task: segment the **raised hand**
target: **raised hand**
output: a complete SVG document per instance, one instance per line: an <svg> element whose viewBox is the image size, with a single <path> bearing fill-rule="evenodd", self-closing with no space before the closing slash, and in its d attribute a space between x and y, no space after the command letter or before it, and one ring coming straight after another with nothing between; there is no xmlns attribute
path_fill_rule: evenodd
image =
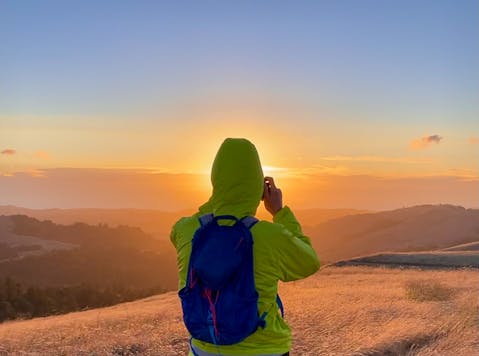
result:
<svg viewBox="0 0 479 356"><path fill-rule="evenodd" d="M282 199L282 193L281 189L277 188L272 177L264 177L264 188L263 199L265 208L269 212L274 216L283 206Z"/></svg>

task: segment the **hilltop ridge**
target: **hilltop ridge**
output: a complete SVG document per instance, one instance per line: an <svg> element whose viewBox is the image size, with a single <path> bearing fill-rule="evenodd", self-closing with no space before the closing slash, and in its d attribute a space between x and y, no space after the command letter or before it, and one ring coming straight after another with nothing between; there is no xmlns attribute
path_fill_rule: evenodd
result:
<svg viewBox="0 0 479 356"><path fill-rule="evenodd" d="M435 250L450 247L455 245L479 241L479 209L471 209L445 204L447 205L422 205L379 212L358 214L341 217L327 221L314 227L305 229L306 233L310 236L316 249L325 262L331 262L385 251L398 252Z"/></svg>

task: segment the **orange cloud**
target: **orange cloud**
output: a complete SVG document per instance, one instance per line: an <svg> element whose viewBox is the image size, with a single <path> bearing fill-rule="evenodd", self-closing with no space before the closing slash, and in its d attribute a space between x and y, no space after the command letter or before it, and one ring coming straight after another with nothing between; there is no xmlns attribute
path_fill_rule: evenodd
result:
<svg viewBox="0 0 479 356"><path fill-rule="evenodd" d="M45 160L50 158L50 155L45 151L39 150L34 153L34 154L36 158L45 159Z"/></svg>
<svg viewBox="0 0 479 356"><path fill-rule="evenodd" d="M469 143L470 144L475 145L479 144L479 138L477 137L470 137L468 141Z"/></svg>
<svg viewBox="0 0 479 356"><path fill-rule="evenodd" d="M5 149L0 152L0 153L6 155L14 155L16 152L16 150L12 149Z"/></svg>
<svg viewBox="0 0 479 356"><path fill-rule="evenodd" d="M435 144L439 144L443 138L443 137L440 136L436 134L434 135L425 136L412 140L410 143L410 148L415 150L424 149L435 143Z"/></svg>

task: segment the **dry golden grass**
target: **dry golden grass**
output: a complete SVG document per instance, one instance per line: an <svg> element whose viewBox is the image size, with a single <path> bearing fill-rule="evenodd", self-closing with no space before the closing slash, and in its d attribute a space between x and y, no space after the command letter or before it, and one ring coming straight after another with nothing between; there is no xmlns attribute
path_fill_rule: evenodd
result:
<svg viewBox="0 0 479 356"><path fill-rule="evenodd" d="M294 340L292 355L442 355L467 356L479 354L478 306L479 286L479 272L475 270L432 271L389 269L362 267L328 267L309 279L282 285L280 290L286 309L286 318L292 327ZM175 292L112 307L31 320L8 322L0 325L0 355L132 355L136 354L153 355L185 355L187 350L187 335L181 321L180 307ZM424 293L442 293L445 289L451 293L444 300L438 301L425 298L424 302L410 296L411 287L420 294L424 286L433 286Z"/></svg>
<svg viewBox="0 0 479 356"><path fill-rule="evenodd" d="M442 283L438 281L430 280L413 280L407 282L405 286L406 290L406 294L409 299L416 301L445 301L450 300L454 293L454 289L450 287L446 286Z"/></svg>

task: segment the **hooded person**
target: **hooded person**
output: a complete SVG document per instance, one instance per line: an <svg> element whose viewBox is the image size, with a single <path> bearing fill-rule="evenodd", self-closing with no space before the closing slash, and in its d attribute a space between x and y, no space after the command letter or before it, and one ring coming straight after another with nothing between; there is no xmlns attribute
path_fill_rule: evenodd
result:
<svg viewBox="0 0 479 356"><path fill-rule="evenodd" d="M262 198L266 208L273 216L273 223L262 220L255 224L251 229L254 242L253 247L253 258L255 286L259 296L258 303L258 312L266 315L264 328L259 328L252 334L239 343L231 345L221 345L220 349L221 355L263 355L272 356L288 354L291 347L291 330L279 312L277 300L278 281L292 281L304 278L316 272L319 268L319 261L308 237L304 235L298 222L289 207L282 205L281 191L275 187L273 179L267 177L265 182L257 150L251 142L245 139L228 138L222 144L215 158L211 172L212 194L209 200L199 208L198 212L192 216L182 218L173 226L170 238L177 251L177 262L179 273L179 289L183 288L186 283L193 236L200 226L199 217L205 214L224 215L233 215L239 219L246 216L254 216ZM218 355L218 346L192 338L191 346L195 355Z"/></svg>

